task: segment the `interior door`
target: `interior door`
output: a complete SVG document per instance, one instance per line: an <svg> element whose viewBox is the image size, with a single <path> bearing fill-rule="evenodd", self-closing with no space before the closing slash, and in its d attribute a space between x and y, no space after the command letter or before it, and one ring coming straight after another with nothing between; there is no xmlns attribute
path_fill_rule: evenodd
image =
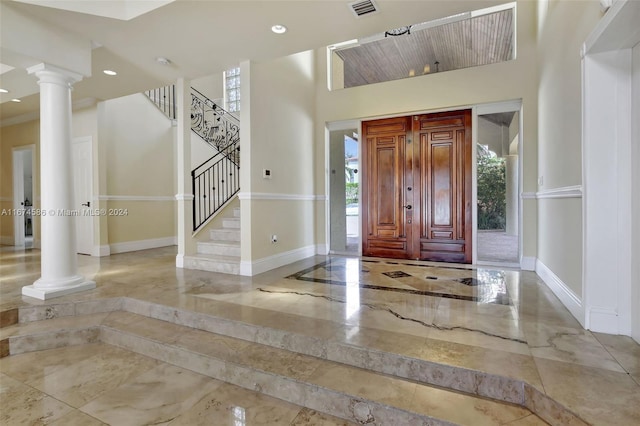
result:
<svg viewBox="0 0 640 426"><path fill-rule="evenodd" d="M93 248L93 222L94 216L92 212L96 206L92 206L92 180L92 142L91 138L78 138L73 141L74 193L74 200L75 204L74 208L79 214L74 218L76 222L76 229L77 251L80 254L86 254L91 255Z"/></svg>
<svg viewBox="0 0 640 426"><path fill-rule="evenodd" d="M362 184L363 204L363 255L370 256L415 259L464 263L472 263L471 193L472 189L471 162L471 114L469 110L459 111L376 120L363 122L363 179Z"/></svg>

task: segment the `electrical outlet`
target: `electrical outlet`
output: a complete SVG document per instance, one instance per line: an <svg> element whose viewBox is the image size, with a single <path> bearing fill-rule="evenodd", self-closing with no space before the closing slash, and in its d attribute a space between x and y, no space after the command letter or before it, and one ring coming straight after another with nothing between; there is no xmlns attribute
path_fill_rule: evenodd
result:
<svg viewBox="0 0 640 426"><path fill-rule="evenodd" d="M543 176L539 176L538 179L538 186L543 186L544 184L544 180Z"/></svg>
<svg viewBox="0 0 640 426"><path fill-rule="evenodd" d="M271 243L277 243L278 239L277 235L273 234L275 235L271 235Z"/></svg>

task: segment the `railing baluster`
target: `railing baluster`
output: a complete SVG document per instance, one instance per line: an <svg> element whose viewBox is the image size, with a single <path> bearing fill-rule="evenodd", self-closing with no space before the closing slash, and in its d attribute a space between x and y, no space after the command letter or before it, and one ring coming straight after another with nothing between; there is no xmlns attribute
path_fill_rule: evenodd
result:
<svg viewBox="0 0 640 426"><path fill-rule="evenodd" d="M217 151L213 156L191 171L193 199L192 206L193 231L197 230L228 201L239 192L240 186L239 171L240 167L239 144L239 120L196 90L192 88L191 117L192 130ZM151 90L144 92L152 102L172 120L177 118L176 93L175 84Z"/></svg>

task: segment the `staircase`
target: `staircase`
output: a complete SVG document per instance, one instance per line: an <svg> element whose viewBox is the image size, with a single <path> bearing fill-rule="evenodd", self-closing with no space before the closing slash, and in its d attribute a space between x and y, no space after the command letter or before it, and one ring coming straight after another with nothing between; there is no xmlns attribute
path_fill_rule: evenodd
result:
<svg viewBox="0 0 640 426"><path fill-rule="evenodd" d="M195 235L233 200L240 189L240 123L238 118L225 110L203 94L192 87L191 100L191 130L216 151L213 155L191 171L193 196L193 230ZM232 217L223 218L223 228L209 230L210 241L198 243L197 254L193 256L185 256L184 268L195 269L239 275L240 271L240 210L235 208ZM175 86L168 86L145 92L146 96L171 120L176 119Z"/></svg>
<svg viewBox="0 0 640 426"><path fill-rule="evenodd" d="M371 331L370 346L353 342L330 322L275 312L265 316L264 310L199 298L198 311L127 297L116 298L65 302L55 305L31 306L15 309L15 320L2 328L3 348L0 358L31 352L99 342L114 346L264 395L344 420L349 424L392 425L544 425L543 419L553 425L587 425L579 417L537 388L519 379L422 358L419 354L403 354L403 348L389 344L385 337L390 333ZM40 352L42 360L48 353Z"/></svg>
<svg viewBox="0 0 640 426"><path fill-rule="evenodd" d="M224 217L222 221L222 228L209 229L209 241L197 242L197 254L193 256L185 256L184 267L188 269L194 269L238 275L240 272L240 257L241 253L240 238L240 208L233 208L233 216L229 217Z"/></svg>

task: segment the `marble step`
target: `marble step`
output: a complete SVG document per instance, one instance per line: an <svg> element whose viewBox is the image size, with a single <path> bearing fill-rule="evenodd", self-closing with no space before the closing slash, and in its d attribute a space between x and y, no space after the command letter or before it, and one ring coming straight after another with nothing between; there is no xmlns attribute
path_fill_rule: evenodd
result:
<svg viewBox="0 0 640 426"><path fill-rule="evenodd" d="M210 230L210 239L214 241L240 241L241 237L240 229L229 229L219 228Z"/></svg>
<svg viewBox="0 0 640 426"><path fill-rule="evenodd" d="M211 254L196 254L198 255L184 257L184 269L192 269L238 275L240 272L240 256L231 256Z"/></svg>
<svg viewBox="0 0 640 426"><path fill-rule="evenodd" d="M197 242L197 253L200 254L222 255L231 256L241 256L241 249L240 242L236 241L208 241L204 242Z"/></svg>
<svg viewBox="0 0 640 426"><path fill-rule="evenodd" d="M232 217L234 218L223 218L222 223L224 229L240 229L240 218L236 217Z"/></svg>
<svg viewBox="0 0 640 426"><path fill-rule="evenodd" d="M113 312L103 320L100 332L101 341L220 380L304 407L362 424L490 425L507 423L531 416L531 412L523 407L419 383L274 347L187 327L126 312Z"/></svg>
<svg viewBox="0 0 640 426"><path fill-rule="evenodd" d="M213 333L290 352L302 356L309 356L410 381L474 395L524 407L553 425L586 425L574 412L545 394L541 384L530 385L527 380L536 383L533 377L523 380L521 368L528 371L532 368L521 357L501 351L474 354L480 358L476 368L449 362L438 362L440 350L448 353L457 349L447 344L430 346L425 353L414 351L423 343L416 336L416 342L399 341L392 333L379 330L372 333L360 327L360 338L353 340L347 330L343 330L332 322L285 313L280 313L203 298L197 313L188 309L126 297L113 298L29 306L18 309L20 323L58 321L58 317L82 315L110 312L136 313L144 318L160 320L167 323ZM499 367L499 371L487 370L483 358L489 355ZM72 333L68 339L91 338L93 334ZM467 359L470 354L460 353L460 357ZM537 422L521 424L542 424ZM4 346L8 339L1 342Z"/></svg>

